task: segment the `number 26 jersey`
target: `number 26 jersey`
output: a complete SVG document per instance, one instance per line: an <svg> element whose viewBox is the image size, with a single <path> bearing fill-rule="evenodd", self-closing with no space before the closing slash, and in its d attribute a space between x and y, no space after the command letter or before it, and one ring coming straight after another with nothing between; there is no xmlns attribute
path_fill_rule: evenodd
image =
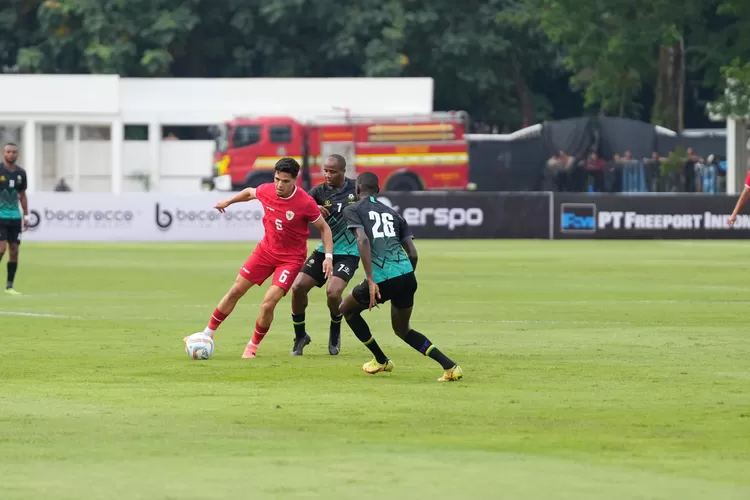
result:
<svg viewBox="0 0 750 500"><path fill-rule="evenodd" d="M364 230L370 242L373 277L377 284L415 271L402 245L408 239L413 238L413 235L405 220L393 209L379 202L373 197L368 197L360 200L355 204L347 207L344 211L344 215L349 231L358 228Z"/></svg>

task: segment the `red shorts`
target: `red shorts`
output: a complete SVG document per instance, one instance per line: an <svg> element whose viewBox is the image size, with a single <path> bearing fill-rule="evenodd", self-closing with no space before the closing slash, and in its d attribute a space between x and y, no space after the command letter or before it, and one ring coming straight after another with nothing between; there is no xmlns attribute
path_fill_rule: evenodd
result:
<svg viewBox="0 0 750 500"><path fill-rule="evenodd" d="M280 261L265 251L256 249L250 256L242 267L239 274L252 283L257 285L261 285L271 276L273 276L272 284L278 286L283 289L286 295L292 286L304 263L304 259L296 262Z"/></svg>

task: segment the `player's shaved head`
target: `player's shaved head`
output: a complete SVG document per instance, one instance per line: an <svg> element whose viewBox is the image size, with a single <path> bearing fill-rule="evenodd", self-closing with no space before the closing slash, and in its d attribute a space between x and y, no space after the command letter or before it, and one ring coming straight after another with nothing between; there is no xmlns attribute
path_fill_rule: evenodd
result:
<svg viewBox="0 0 750 500"><path fill-rule="evenodd" d="M345 170L346 168L346 161L344 157L342 155L338 154L332 154L328 156L329 160L333 160L331 163L341 170Z"/></svg>
<svg viewBox="0 0 750 500"><path fill-rule="evenodd" d="M17 160L18 156L18 147L15 143L9 142L4 145L3 150L3 159L6 164L10 166L14 165Z"/></svg>
<svg viewBox="0 0 750 500"><path fill-rule="evenodd" d="M366 172L359 175L357 178L356 184L357 192L360 197L374 195L378 194L380 190L379 185L378 177L374 174L370 172Z"/></svg>
<svg viewBox="0 0 750 500"><path fill-rule="evenodd" d="M336 154L332 154L327 156L323 164L323 171L326 184L336 189L340 189L346 183L346 161L343 156Z"/></svg>

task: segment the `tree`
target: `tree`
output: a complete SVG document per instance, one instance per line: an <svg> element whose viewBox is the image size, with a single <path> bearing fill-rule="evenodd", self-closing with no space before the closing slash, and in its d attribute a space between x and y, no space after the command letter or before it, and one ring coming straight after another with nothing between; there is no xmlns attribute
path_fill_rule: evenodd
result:
<svg viewBox="0 0 750 500"><path fill-rule="evenodd" d="M699 0L678 1L674 0L602 0L598 2L577 2L573 0L527 0L540 12L541 24L551 39L560 44L565 53L564 62L572 74L571 81L575 88L584 90L586 107L597 107L605 113L625 116L637 110L637 99L644 86L655 88L655 100L651 122L679 130L683 127L685 68L684 31L700 19L705 3Z"/></svg>
<svg viewBox="0 0 750 500"><path fill-rule="evenodd" d="M9 7L0 9L0 73L18 71L18 56L23 47L37 43L40 38L36 13L41 0L7 0Z"/></svg>
<svg viewBox="0 0 750 500"><path fill-rule="evenodd" d="M717 100L709 105L709 111L723 118L750 118L750 62L744 62L739 59L735 59L731 64L722 68L721 71L724 81L723 89L724 91Z"/></svg>
<svg viewBox="0 0 750 500"><path fill-rule="evenodd" d="M111 73L140 76L168 75L172 59L169 47L185 38L197 21L192 8L197 0L182 1L178 0L46 0L38 6L37 15L41 36L38 43L19 50L18 61L19 69L24 72L55 73L59 72L82 73Z"/></svg>

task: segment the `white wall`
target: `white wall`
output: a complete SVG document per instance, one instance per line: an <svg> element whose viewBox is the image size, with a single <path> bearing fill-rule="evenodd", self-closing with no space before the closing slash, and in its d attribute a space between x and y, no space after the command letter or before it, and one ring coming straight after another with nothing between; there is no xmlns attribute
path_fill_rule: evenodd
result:
<svg viewBox="0 0 750 500"><path fill-rule="evenodd" d="M79 142L80 174L79 187L75 187L75 149L73 141L65 140L58 145L55 141L42 141L41 158L42 163L41 176L37 178L39 189L45 191L51 191L62 176L75 191L92 192L111 192L111 142L96 140L83 141ZM159 182L150 190L171 193L186 193L199 192L201 188L200 179L210 174L212 165L212 154L214 145L213 141L162 141L160 145ZM139 173L148 174L152 167L150 158L148 141L125 141L123 149L123 192L144 192L145 187L142 181L128 177Z"/></svg>
<svg viewBox="0 0 750 500"><path fill-rule="evenodd" d="M20 116L22 121L33 118L37 115L61 115L70 117L94 117L98 115L117 115L120 111L120 78L116 75L39 75L1 74L0 79L0 95L13 97L4 99L0 113L6 120L15 115Z"/></svg>
<svg viewBox="0 0 750 500"><path fill-rule="evenodd" d="M334 108L348 108L353 114L425 114L433 111L433 78L318 78L300 79L292 78L162 79L121 78L120 83L120 107L123 120L127 123L148 123L153 120L172 125L205 125L219 123L238 115L287 114L295 116L316 115L334 112Z"/></svg>

